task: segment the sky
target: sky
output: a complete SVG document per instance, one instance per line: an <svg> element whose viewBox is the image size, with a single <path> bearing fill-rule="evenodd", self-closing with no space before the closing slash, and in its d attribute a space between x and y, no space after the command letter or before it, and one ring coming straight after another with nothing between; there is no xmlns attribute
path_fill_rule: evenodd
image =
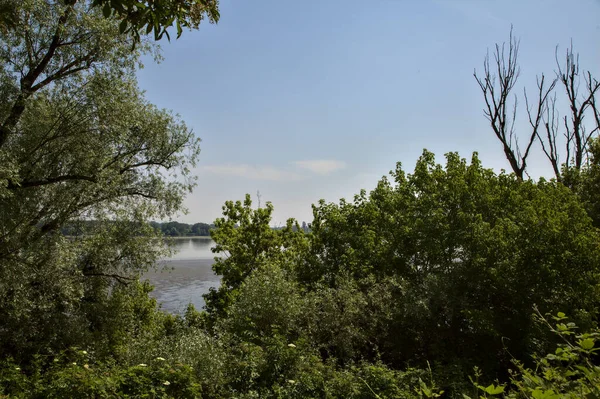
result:
<svg viewBox="0 0 600 399"><path fill-rule="evenodd" d="M255 202L271 201L275 208L273 225L281 225L289 217L308 222L312 221L311 205L321 199L335 203L341 198L351 198L362 189L371 190L399 161L409 174L424 148L435 153L441 163L446 152L457 152L467 159L477 150L484 166L500 171L510 167L483 113L483 96L473 76L474 69L481 73L486 50L508 40L511 25L520 41L519 61L521 70L517 94L525 87L534 91L536 74L554 75L556 47L561 55L572 42L582 67L600 77L600 0L309 0L304 2L279 0L220 0L221 19L217 25L203 24L198 31L186 31L179 40L161 41L163 61L157 65L148 58L137 76L148 100L179 115L202 141L200 159L193 173L197 178L197 187L185 200L189 212L172 218L186 223L214 222L226 200L242 200L248 192ZM552 175L538 145L528 165L532 177ZM522 117L517 120L517 132L529 132Z"/></svg>

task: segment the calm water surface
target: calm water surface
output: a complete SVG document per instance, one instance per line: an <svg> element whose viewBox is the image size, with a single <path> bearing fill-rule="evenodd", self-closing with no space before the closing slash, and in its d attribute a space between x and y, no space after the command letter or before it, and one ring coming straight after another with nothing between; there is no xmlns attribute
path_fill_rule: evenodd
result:
<svg viewBox="0 0 600 399"><path fill-rule="evenodd" d="M203 294L207 293L211 287L218 287L220 283L220 277L215 275L211 268L214 261L214 255L211 250L215 243L209 238L178 238L173 241L177 252L173 257L160 261L158 270L149 272L144 275L156 288L151 295L156 298L164 310L173 313L182 313L190 302L198 309L204 306Z"/></svg>

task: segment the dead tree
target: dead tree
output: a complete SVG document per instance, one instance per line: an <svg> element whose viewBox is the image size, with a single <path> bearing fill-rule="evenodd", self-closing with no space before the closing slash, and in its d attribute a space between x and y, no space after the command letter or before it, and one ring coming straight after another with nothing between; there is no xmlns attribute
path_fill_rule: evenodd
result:
<svg viewBox="0 0 600 399"><path fill-rule="evenodd" d="M515 122L517 113L518 97L513 91L517 82L520 72L518 64L519 41L514 37L511 29L508 45L504 42L502 45L496 44L494 54L494 65L491 66L489 52L486 56L484 63L484 74L481 78L474 71L474 76L483 93L485 102L484 114L490 123L492 129L502 145L506 157L515 175L522 181L526 172L527 160L533 145L539 135L539 129L542 122L544 113L547 109L548 97L555 87L556 81L552 81L548 85L544 74L537 79L537 99L535 104L530 104L529 99L524 89L524 94L531 130L527 137L525 150L521 151L518 138L515 132Z"/></svg>
<svg viewBox="0 0 600 399"><path fill-rule="evenodd" d="M567 50L564 64L560 62L557 47L556 54L556 61L557 65L556 78L564 90L568 110L562 117L557 108L556 95L552 100L544 116L545 136L539 136L543 151L553 167L556 177L560 181L564 181L564 174L570 171L579 171L586 165L589 155L588 150L591 139L598 133L600 126L600 116L595 97L600 90L600 84L589 72L581 73L579 63L579 56L574 53L572 44ZM591 128L585 128L585 115L592 112ZM564 147L564 158L559 157L559 147ZM582 74L585 85L583 91L580 91L582 80Z"/></svg>
<svg viewBox="0 0 600 399"><path fill-rule="evenodd" d="M523 91L530 131L524 136L526 140L525 150L522 152L515 129L515 121L517 113L518 96L513 93L520 72L518 62L519 41L515 39L511 30L508 44L495 45L492 67L489 54L485 57L483 77L473 73L483 93L485 102L484 114L488 120L496 136L502 144L505 155L515 175L522 180L526 174L527 159L536 140L540 141L542 150L551 164L556 180L565 182L565 173L578 172L587 164L590 140L600 132L600 103L595 99L600 90L600 83L589 72L581 73L579 65L579 57L574 53L572 45L567 51L564 63L559 60L557 48L556 55L557 70L555 78L550 81L543 74L538 76L535 100L530 100L526 90ZM592 114L591 129L584 124L586 114ZM562 87L565 98L557 98L556 87ZM566 111L562 116L558 108L564 104Z"/></svg>

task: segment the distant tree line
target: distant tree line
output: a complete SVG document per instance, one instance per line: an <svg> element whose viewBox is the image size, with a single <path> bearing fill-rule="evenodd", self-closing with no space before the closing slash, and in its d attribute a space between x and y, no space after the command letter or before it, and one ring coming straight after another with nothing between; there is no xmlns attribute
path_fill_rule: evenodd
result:
<svg viewBox="0 0 600 399"><path fill-rule="evenodd" d="M150 222L150 224L156 231L161 231L163 235L171 237L194 236L210 236L210 230L214 228L214 224L201 223L189 224L172 221L170 222L161 223L155 222Z"/></svg>
<svg viewBox="0 0 600 399"><path fill-rule="evenodd" d="M154 231L162 233L162 235L170 237L199 236L209 236L211 228L214 228L214 224L200 223L190 224L182 223L174 221L161 223L152 221L148 224L155 230ZM74 220L61 227L60 232L65 236L81 236L93 234L96 229L103 223L106 224L106 221L89 220ZM135 223L131 223L131 230L138 230L139 226Z"/></svg>
<svg viewBox="0 0 600 399"><path fill-rule="evenodd" d="M174 237L206 236L210 236L210 230L214 228L215 224L202 223L188 224L175 221L165 222L162 223L153 221L148 224L157 232L161 232L163 236ZM106 223L106 221L86 220L79 220L68 223L61 227L61 233L65 236L81 236L91 234L100 223ZM306 233L310 232L310 227L306 222L302 222L301 226L293 227L294 231L302 231ZM280 226L278 227L272 227L272 229L277 230L285 228ZM140 227L132 225L132 229Z"/></svg>

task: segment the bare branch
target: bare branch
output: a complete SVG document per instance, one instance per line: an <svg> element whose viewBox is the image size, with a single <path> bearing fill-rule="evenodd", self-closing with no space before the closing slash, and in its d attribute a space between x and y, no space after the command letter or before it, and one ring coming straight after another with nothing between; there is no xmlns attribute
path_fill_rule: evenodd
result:
<svg viewBox="0 0 600 399"><path fill-rule="evenodd" d="M558 182L562 180L560 159L558 153L557 134L560 117L556 108L556 93L553 98L549 100L549 105L547 102L545 109L545 116L543 117L546 134L546 141L542 139L538 133L543 151L550 162Z"/></svg>
<svg viewBox="0 0 600 399"><path fill-rule="evenodd" d="M530 105L526 90L524 88L524 94L529 123L532 129L532 131L527 149L523 158L523 163L525 167L527 157L534 141L536 137L540 140L543 150L546 154L552 164L556 178L560 180L560 172L556 151L556 135L549 131L550 125L546 123L547 134L546 138L549 142L550 153L546 149L543 140L539 132L540 125L543 119L544 113L548 108L548 98L555 88L556 82L556 78L551 82L548 87L545 87L545 77L543 73L537 80L537 104L535 107L535 112L532 112L532 106ZM552 106L555 106L555 98Z"/></svg>
<svg viewBox="0 0 600 399"><path fill-rule="evenodd" d="M591 129L589 134L585 133L584 119L586 111L595 104L595 95L600 89L600 85L596 80L592 78L589 72L585 76L587 92L582 98L579 91L581 80L580 75L579 56L574 54L572 43L566 52L564 67L558 59L558 48L555 55L557 66L557 79L561 82L566 94L570 110L570 124L565 116L565 125L568 148L573 146L574 152L574 163L573 167L580 170L587 156L587 149L589 141L597 129ZM570 158L566 160L570 162Z"/></svg>
<svg viewBox="0 0 600 399"><path fill-rule="evenodd" d="M520 153L514 129L518 102L516 96L513 106L509 106L509 100L520 73L518 63L519 41L515 39L511 28L508 45L504 44L495 46L494 57L495 66L493 72L490 66L489 53L484 59L484 77L479 77L475 71L474 76L482 91L485 103L484 114L489 121L492 129L502 145L506 157L510 164L513 171L519 179L523 180L527 156L532 145L536 138L535 134L531 135L527 143L525 154ZM507 116L510 108L512 112L511 117Z"/></svg>

